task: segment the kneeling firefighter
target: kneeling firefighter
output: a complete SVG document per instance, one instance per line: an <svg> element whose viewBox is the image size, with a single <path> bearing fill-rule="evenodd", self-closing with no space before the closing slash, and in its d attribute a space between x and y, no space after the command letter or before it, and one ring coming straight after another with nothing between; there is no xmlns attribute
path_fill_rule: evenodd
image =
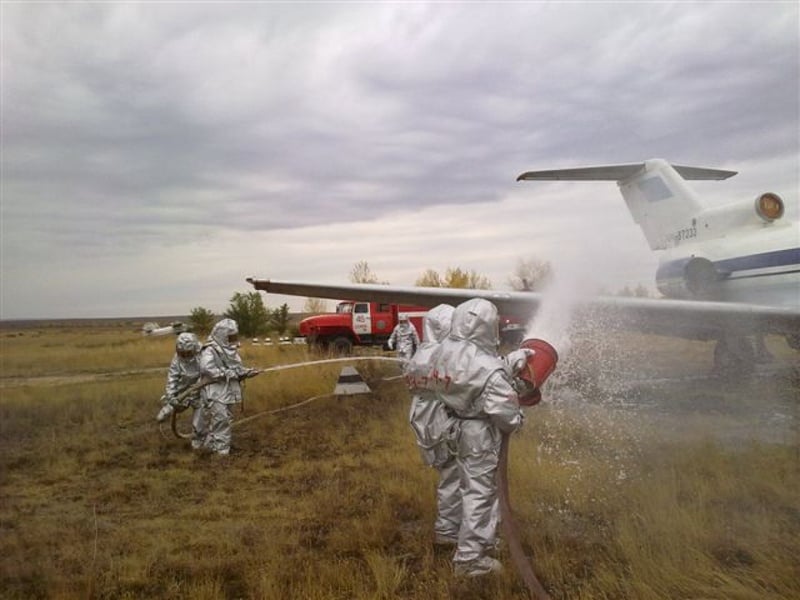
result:
<svg viewBox="0 0 800 600"><path fill-rule="evenodd" d="M442 502L453 507L460 506L460 511L451 512L458 521L442 532L448 536L457 533L453 563L457 574L475 576L502 570L500 562L487 554L495 547L497 524L497 489L496 478L502 434L512 433L523 425L523 417L509 364L497 355L499 343L497 308L488 300L477 298L461 303L453 312L450 333L442 342L433 348L427 362L427 376L415 378L415 385L433 394L446 408L446 412L452 419L451 436L459 485L452 488ZM512 359L510 363L522 362Z"/></svg>
<svg viewBox="0 0 800 600"><path fill-rule="evenodd" d="M176 350L168 369L165 393L162 397L163 405L156 418L159 423L163 422L175 411L182 411L190 407L193 409L192 426L192 447L196 449L201 446L204 435L202 404L200 390L188 392L189 388L195 385L200 378L200 371L198 356L201 346L196 334L185 332L178 335L176 342Z"/></svg>

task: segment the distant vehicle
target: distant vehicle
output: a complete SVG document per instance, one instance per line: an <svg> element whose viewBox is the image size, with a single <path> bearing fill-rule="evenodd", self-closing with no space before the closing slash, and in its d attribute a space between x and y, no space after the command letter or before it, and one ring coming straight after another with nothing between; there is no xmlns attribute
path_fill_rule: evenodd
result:
<svg viewBox="0 0 800 600"><path fill-rule="evenodd" d="M354 346L381 346L386 343L398 321L399 314L406 313L422 339L423 335L422 320L429 308L422 306L375 302L342 301L338 303L335 312L309 316L302 320L298 327L300 335L305 338L308 344L340 354L349 354ZM517 345L521 340L523 327L522 323L511 318L503 318L501 325L501 335Z"/></svg>
<svg viewBox="0 0 800 600"><path fill-rule="evenodd" d="M784 220L784 202L775 192L760 193L755 200L745 200L717 207L707 205L689 186L686 180L725 179L737 174L733 171L673 165L662 159L652 159L640 163L526 172L518 180L616 181L635 222L640 226L652 250L663 252L655 281L666 299L598 296L577 306L572 316L578 321L585 318L617 328L699 340L715 340L714 365L721 372L740 372L752 370L759 344L753 345L753 335L758 343L766 333L783 336L791 348L800 351L800 224ZM359 284L328 284L248 278L255 289L271 293L324 298L348 297L369 302L409 302L430 307L442 302L457 304L471 297L483 297L495 303L501 314L513 315L525 322L540 308L544 294L532 292L409 287ZM580 219L579 211L570 218Z"/></svg>
<svg viewBox="0 0 800 600"><path fill-rule="evenodd" d="M298 324L299 335L304 337L309 345L332 351L338 354L349 354L354 346L379 346L386 343L398 321L399 313L406 313L419 334L422 335L422 317L427 313L427 308L419 306L372 302L343 301L338 303L334 313L326 313L307 317Z"/></svg>
<svg viewBox="0 0 800 600"><path fill-rule="evenodd" d="M144 336L151 337L163 336L172 334L177 335L181 333L191 331L191 327L183 322L177 321L167 326L160 327L158 323L152 322L145 323L142 328L142 332Z"/></svg>

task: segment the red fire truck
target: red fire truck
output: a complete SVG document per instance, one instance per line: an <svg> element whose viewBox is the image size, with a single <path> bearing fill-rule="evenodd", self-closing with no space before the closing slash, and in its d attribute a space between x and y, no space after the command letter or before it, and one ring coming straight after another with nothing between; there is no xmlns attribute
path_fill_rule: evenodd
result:
<svg viewBox="0 0 800 600"><path fill-rule="evenodd" d="M299 334L306 338L307 343L340 354L349 354L353 346L383 345L387 341L398 321L399 313L406 313L422 339L423 335L422 319L429 308L420 306L371 302L342 301L338 304L335 312L310 316L302 320L299 325ZM523 324L511 318L501 317L500 326L501 339L516 346L522 340Z"/></svg>
<svg viewBox="0 0 800 600"><path fill-rule="evenodd" d="M299 334L306 338L308 344L331 350L337 353L346 354L356 345L382 345L387 341L398 321L399 314L404 312L422 337L422 319L428 309L424 307L373 302L363 302L343 301L337 305L335 313L315 315L303 319L299 325Z"/></svg>

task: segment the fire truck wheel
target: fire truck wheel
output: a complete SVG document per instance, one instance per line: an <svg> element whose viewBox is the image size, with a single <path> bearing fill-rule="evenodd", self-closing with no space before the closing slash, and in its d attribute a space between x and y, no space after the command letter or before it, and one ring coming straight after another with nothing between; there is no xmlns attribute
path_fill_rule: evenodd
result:
<svg viewBox="0 0 800 600"><path fill-rule="evenodd" d="M330 345L332 352L338 355L347 355L351 354L352 350L352 343L350 339L344 336L340 336L333 339Z"/></svg>

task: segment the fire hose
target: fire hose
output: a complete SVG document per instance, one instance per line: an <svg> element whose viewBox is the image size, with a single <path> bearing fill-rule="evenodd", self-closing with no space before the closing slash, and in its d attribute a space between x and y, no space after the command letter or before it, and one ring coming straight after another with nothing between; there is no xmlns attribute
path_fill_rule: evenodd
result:
<svg viewBox="0 0 800 600"><path fill-rule="evenodd" d="M367 356L363 357L353 357L317 360L263 368L254 370L251 375L244 376L240 381L264 372L278 371L312 365L370 360L394 362L403 362L402 359L378 356ZM173 433L178 439L192 439L192 434L180 432L177 427L177 415L187 408L183 403L187 398L207 385L218 380L210 379L203 379L185 389L176 398L175 403L183 408L172 411L170 426ZM263 415L272 414L298 407L317 399L331 395L331 393L311 398L290 406L256 414L236 422L237 425Z"/></svg>
<svg viewBox="0 0 800 600"><path fill-rule="evenodd" d="M535 600L550 600L550 597L537 578L530 561L526 557L517 533L519 529L515 524L508 486L508 456L510 441L510 434L502 433L497 473L498 497L501 519L501 525L507 541L512 560L520 576L526 584L530 593ZM539 403L542 397L540 389L554 369L558 360L558 354L553 346L541 339L530 338L521 342L520 349L527 349L525 363L516 375L520 387L518 397L521 406L533 406Z"/></svg>
<svg viewBox="0 0 800 600"><path fill-rule="evenodd" d="M509 493L507 472L508 468L508 452L510 440L509 435L504 433L502 437L497 474L498 496L501 519L501 526L507 542L512 561L531 594L537 600L550 600L550 596L545 590L534 573L531 563L527 558L517 533L519 530L515 523Z"/></svg>
<svg viewBox="0 0 800 600"><path fill-rule="evenodd" d="M508 455L510 440L509 434L502 434L497 474L498 498L502 527L512 560L520 576L535 600L547 600L551 598L538 579L529 560L526 556L517 532L519 531L514 519L510 498L508 483ZM272 367L257 370L254 375L263 372L284 370L309 365L351 361L356 360L380 360L400 362L400 359L384 357L359 357L319 360ZM312 397L292 405L259 413L237 421L234 425L241 424L261 416L269 415L299 407L319 399L334 395L332 393ZM206 385L213 382L209 380L199 382L188 388L177 397L179 402ZM173 411L171 422L171 428L176 437L184 439L192 438L190 434L182 434L177 430L176 419L178 411ZM538 381L543 382L549 373Z"/></svg>

